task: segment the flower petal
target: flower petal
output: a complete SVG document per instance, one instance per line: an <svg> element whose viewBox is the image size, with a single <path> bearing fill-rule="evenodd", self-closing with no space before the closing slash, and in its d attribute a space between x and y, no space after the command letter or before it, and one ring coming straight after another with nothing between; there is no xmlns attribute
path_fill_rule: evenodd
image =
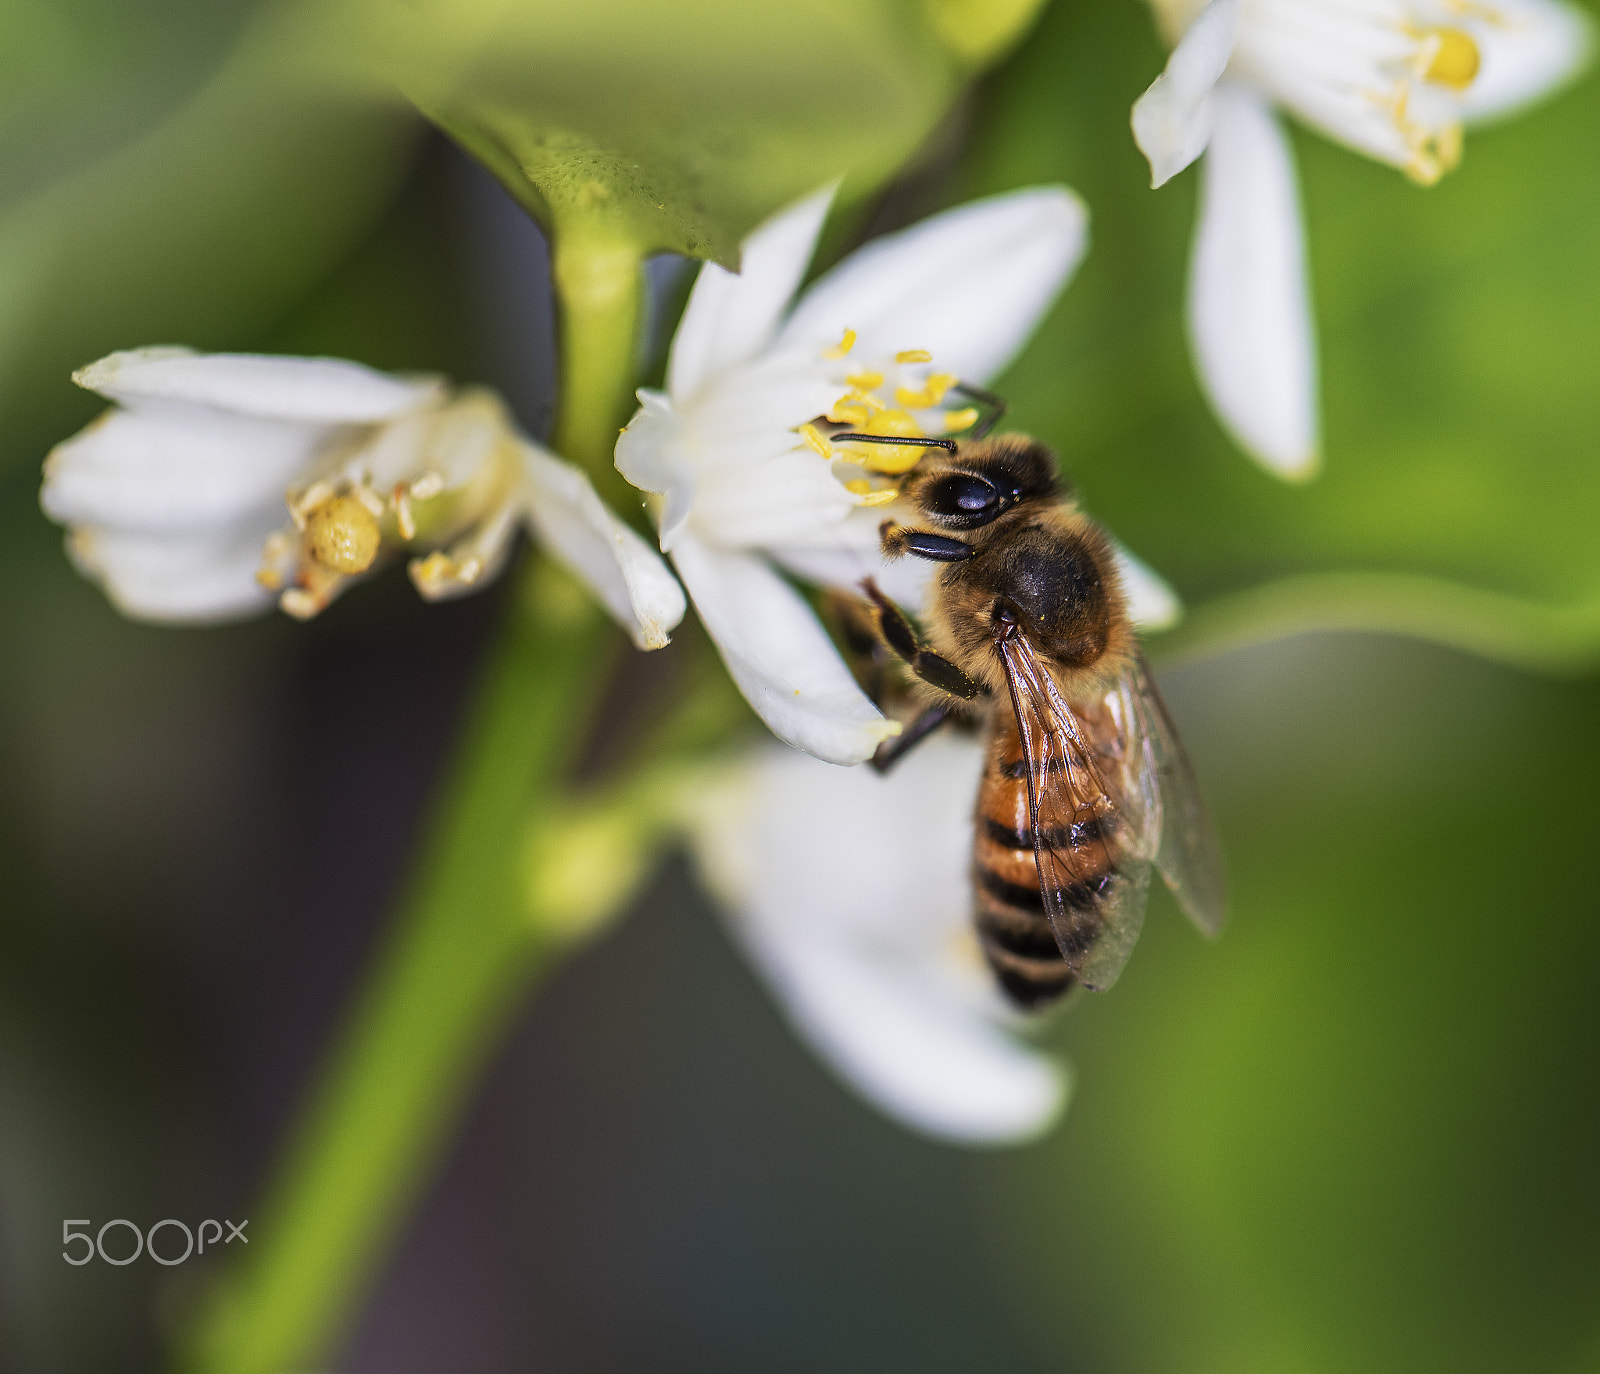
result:
<svg viewBox="0 0 1600 1374"><path fill-rule="evenodd" d="M146 534L81 526L68 534L67 551L80 572L103 585L107 596L122 613L134 619L182 623L211 623L248 617L271 607L276 595L259 584L255 575L261 565L263 540L283 522L281 503L228 530L179 536Z"/></svg>
<svg viewBox="0 0 1600 1374"><path fill-rule="evenodd" d="M669 633L681 620L687 607L683 590L656 551L603 503L584 473L525 442L521 452L530 477L529 516L548 550L589 585L641 649L656 649L668 644Z"/></svg>
<svg viewBox="0 0 1600 1374"><path fill-rule="evenodd" d="M1161 576L1117 541L1112 541L1119 576L1130 617L1139 629L1156 631L1172 628L1183 616L1183 605L1176 592Z"/></svg>
<svg viewBox="0 0 1600 1374"><path fill-rule="evenodd" d="M1212 93L1232 57L1240 0L1211 0L1195 19L1173 51L1163 73L1132 106L1131 122L1135 141L1150 163L1153 188L1159 187L1198 158L1211 139L1214 115Z"/></svg>
<svg viewBox="0 0 1600 1374"><path fill-rule="evenodd" d="M972 740L940 735L924 742L886 778L864 769L831 769L793 753L764 750L753 759L734 805L703 810L696 820L696 854L710 883L730 909L732 927L799 1034L867 1100L914 1128L941 1138L969 1143L1005 1143L1035 1136L1055 1119L1065 1101L1065 1076L1055 1063L1008 1033L1011 1020L977 951L970 924L971 799L981 770L982 749Z"/></svg>
<svg viewBox="0 0 1600 1374"><path fill-rule="evenodd" d="M1575 77L1591 60L1594 48L1594 20L1578 7L1555 0L1494 0L1491 14L1481 18L1467 9L1465 25L1477 42L1481 60L1479 73L1460 100L1463 117L1473 122L1489 120L1514 111L1549 94Z"/></svg>
<svg viewBox="0 0 1600 1374"><path fill-rule="evenodd" d="M41 504L50 517L61 523L87 523L148 532L180 532L227 526L249 511L276 503L281 517L284 492L311 464L327 432L319 427L290 424L198 408L171 406L108 411L80 433L58 445L46 459Z"/></svg>
<svg viewBox="0 0 1600 1374"><path fill-rule="evenodd" d="M676 404L684 405L722 371L753 358L771 340L784 311L803 278L836 188L830 184L765 221L743 241L738 275L708 261L702 267L673 340L668 365L668 391Z"/></svg>
<svg viewBox="0 0 1600 1374"><path fill-rule="evenodd" d="M360 423L389 419L439 396L441 386L434 381L400 379L346 360L237 354L200 354L186 348L154 347L114 353L75 372L76 384L127 404L167 403L201 406L253 416L317 424Z"/></svg>
<svg viewBox="0 0 1600 1374"><path fill-rule="evenodd" d="M819 349L838 342L846 328L857 331L856 355L873 360L914 348L930 351L937 368L983 384L1004 369L1027 340L1081 259L1087 244L1087 211L1077 196L1063 187L1037 187L986 198L937 215L909 229L871 241L808 289L778 336L777 347Z"/></svg>
<svg viewBox="0 0 1600 1374"><path fill-rule="evenodd" d="M688 517L696 489L694 461L689 451L686 425L666 394L642 388L637 394L641 406L619 436L615 449L614 464L627 481L642 491L665 496L659 524L662 549L670 548Z"/></svg>
<svg viewBox="0 0 1600 1374"><path fill-rule="evenodd" d="M1291 149L1277 120L1257 95L1230 82L1218 86L1214 94L1215 128L1204 168L1201 208L1191 263L1188 322L1198 373L1215 411L1239 444L1277 475L1294 481L1309 478L1317 466L1315 346L1297 187Z"/></svg>
<svg viewBox="0 0 1600 1374"><path fill-rule="evenodd" d="M673 561L705 626L743 696L782 741L830 763L855 764L869 758L883 739L898 732L898 724L885 718L858 687L825 632L801 596L762 559L752 554L712 550L687 529L673 547Z"/></svg>
<svg viewBox="0 0 1600 1374"><path fill-rule="evenodd" d="M779 544L767 550L774 560L794 575L811 583L857 593L862 580L870 576L893 601L916 613L924 606L929 584L942 566L913 556L889 560L882 558L880 526L892 510L880 508L856 508L821 541Z"/></svg>

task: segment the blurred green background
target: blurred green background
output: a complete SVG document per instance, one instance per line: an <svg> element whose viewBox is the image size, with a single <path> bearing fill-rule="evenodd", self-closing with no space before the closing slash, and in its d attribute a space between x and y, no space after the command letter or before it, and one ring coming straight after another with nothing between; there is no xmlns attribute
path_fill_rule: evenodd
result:
<svg viewBox="0 0 1600 1374"><path fill-rule="evenodd" d="M1600 688L1585 674L1600 641L1599 526L1600 82L1469 141L1466 164L1434 192L1298 134L1324 359L1326 474L1308 490L1281 488L1227 445L1194 390L1179 319L1194 177L1150 194L1126 112L1163 57L1139 4L1064 0L1008 60L958 99L952 67L916 118L938 125L906 177L859 202L837 243L981 191L1061 178L1085 194L1096 220L1088 264L1004 387L1021 422L1055 444L1093 507L1191 602L1187 656L1280 630L1299 634L1170 666L1162 678L1218 813L1238 894L1225 938L1206 946L1159 896L1141 948L1114 994L1074 1005L1046 1033L1077 1067L1077 1096L1061 1130L1024 1151L970 1154L916 1140L857 1102L789 1037L680 861L669 862L626 921L555 976L505 1047L338 1368L349 1370L1069 1370L1185 1374L1600 1370L1600 902L1595 893ZM423 608L392 572L306 628L277 620L200 633L128 625L70 571L36 501L39 460L96 409L65 374L108 349L154 342L345 355L496 384L535 431L547 427L554 363L544 241L505 192L375 83L337 82L287 38L293 7L27 3L0 25L0 756L0 1369L152 1371L206 1276L204 1265L70 1268L59 1256L62 1218L244 1216L392 904L500 598ZM1364 633L1304 633L1329 626L1401 629L1499 657Z"/></svg>

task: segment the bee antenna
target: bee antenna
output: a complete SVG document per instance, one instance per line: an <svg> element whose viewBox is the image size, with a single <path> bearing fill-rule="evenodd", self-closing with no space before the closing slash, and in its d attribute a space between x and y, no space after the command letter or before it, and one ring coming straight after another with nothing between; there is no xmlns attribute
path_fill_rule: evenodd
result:
<svg viewBox="0 0 1600 1374"><path fill-rule="evenodd" d="M855 441L897 445L910 445L922 447L937 447L954 454L958 448L957 442L949 439L928 437L924 438L901 436L875 435L856 432L842 432L828 436L831 442Z"/></svg>

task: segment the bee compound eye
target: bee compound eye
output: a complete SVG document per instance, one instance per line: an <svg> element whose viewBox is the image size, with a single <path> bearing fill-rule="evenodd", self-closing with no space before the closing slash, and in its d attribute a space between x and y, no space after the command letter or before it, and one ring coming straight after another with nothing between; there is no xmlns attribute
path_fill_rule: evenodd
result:
<svg viewBox="0 0 1600 1374"><path fill-rule="evenodd" d="M922 502L927 513L957 527L970 528L987 522L1000 513L1003 503L1001 492L994 484L984 477L966 473L957 473L942 478L930 486Z"/></svg>

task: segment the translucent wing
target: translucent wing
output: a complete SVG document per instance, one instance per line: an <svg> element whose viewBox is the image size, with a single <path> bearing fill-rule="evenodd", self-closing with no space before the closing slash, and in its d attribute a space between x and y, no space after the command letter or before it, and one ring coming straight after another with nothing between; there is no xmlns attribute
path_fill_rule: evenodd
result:
<svg viewBox="0 0 1600 1374"><path fill-rule="evenodd" d="M1064 959L1080 983L1098 991L1109 987L1120 973L1141 930L1160 809L1143 749L1129 749L1129 729L1138 723L1130 694L1118 687L1102 701L1069 705L1024 636L1016 635L998 643L1022 746L1018 766L1027 780L1030 822L1043 905Z"/></svg>
<svg viewBox="0 0 1600 1374"><path fill-rule="evenodd" d="M1226 912L1226 879L1220 844L1188 758L1141 653L1121 686L1136 730L1132 732L1145 754L1140 771L1152 778L1159 809L1159 834L1154 863L1185 914L1207 935L1218 934Z"/></svg>

